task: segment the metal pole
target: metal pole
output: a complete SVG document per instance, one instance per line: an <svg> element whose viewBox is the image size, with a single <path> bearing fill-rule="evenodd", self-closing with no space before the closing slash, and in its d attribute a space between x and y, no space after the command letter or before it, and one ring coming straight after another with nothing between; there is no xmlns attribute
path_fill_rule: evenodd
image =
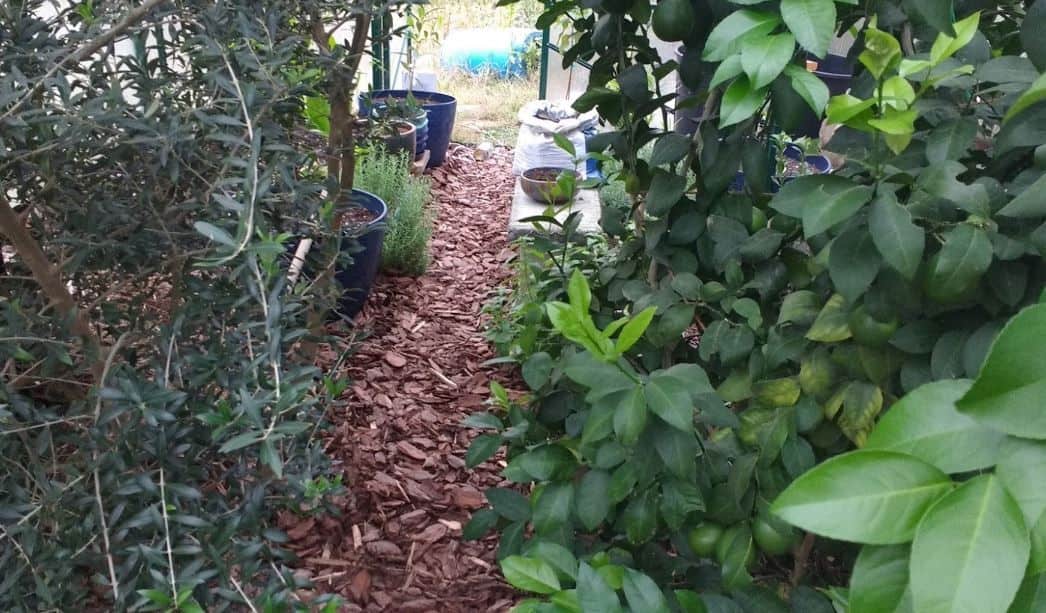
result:
<svg viewBox="0 0 1046 613"><path fill-rule="evenodd" d="M384 89L383 84L383 72L384 68L381 64L381 37L382 27L381 23L382 19L382 15L376 15L371 22L371 37L372 43L371 47L372 69L372 90Z"/></svg>
<svg viewBox="0 0 1046 613"><path fill-rule="evenodd" d="M539 77L539 99L543 100L547 99L548 89L548 68L549 56L550 34L550 27L543 28L541 43ZM550 5L550 0L544 0L544 4L547 10Z"/></svg>

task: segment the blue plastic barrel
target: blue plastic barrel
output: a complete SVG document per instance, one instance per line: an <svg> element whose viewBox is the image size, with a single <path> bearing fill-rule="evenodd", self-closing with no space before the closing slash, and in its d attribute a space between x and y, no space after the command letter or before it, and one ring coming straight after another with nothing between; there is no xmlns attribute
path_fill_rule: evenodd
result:
<svg viewBox="0 0 1046 613"><path fill-rule="evenodd" d="M445 67L464 71L475 74L492 74L503 78L514 77L524 77L526 73L526 65L524 60L528 46L532 45L540 36L539 32L523 28L480 28L472 29L452 30L441 44L441 61Z"/></svg>

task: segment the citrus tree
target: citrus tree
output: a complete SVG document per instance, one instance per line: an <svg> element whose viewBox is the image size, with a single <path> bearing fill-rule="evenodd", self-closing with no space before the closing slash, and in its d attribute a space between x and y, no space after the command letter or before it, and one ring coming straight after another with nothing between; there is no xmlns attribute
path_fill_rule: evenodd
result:
<svg viewBox="0 0 1046 613"><path fill-rule="evenodd" d="M488 493L492 509L476 514L468 536L500 529L503 570L511 583L552 599L523 607L548 610L679 609L742 610L821 610L846 603L845 586L858 549L798 532L788 523L839 538L771 505L793 481L837 454L871 445L878 421L900 398L937 382L976 377L1005 322L1038 299L1044 288L1042 178L1043 50L1034 33L1046 22L1046 5L1038 3L767 1L552 2L540 25L564 19L578 42L563 54L566 62L585 58L593 65L588 88L574 104L580 110L597 109L608 128L591 142L630 196L629 208L604 208L601 223L615 245L612 255L587 266L587 283L567 270L545 285L542 342L508 343L532 393L521 402L498 401L504 410L472 419L488 432L475 439L473 464L508 445L507 479L525 485L526 495L502 488ZM839 127L826 148L846 158L834 174L799 177L777 189L770 181L769 136L797 125L808 111ZM853 34L853 82L849 92L835 97L805 65L808 58L822 58L838 35ZM662 129L667 104L700 108L703 117L692 137ZM652 44L653 34L685 45L681 63L661 57ZM661 89L660 79L674 72L695 94L681 101ZM987 439L965 439L963 452L974 456ZM988 610L1007 610L1001 597ZM1017 568L1007 586L1023 578Z"/></svg>

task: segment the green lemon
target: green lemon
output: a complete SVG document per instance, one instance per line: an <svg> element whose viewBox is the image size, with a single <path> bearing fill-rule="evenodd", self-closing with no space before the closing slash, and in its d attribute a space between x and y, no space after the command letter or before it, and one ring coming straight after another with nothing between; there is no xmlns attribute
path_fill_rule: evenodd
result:
<svg viewBox="0 0 1046 613"><path fill-rule="evenodd" d="M709 557L715 552L716 546L724 531L723 527L718 524L711 522L703 522L690 531L688 535L688 543L694 553L701 557Z"/></svg>
<svg viewBox="0 0 1046 613"><path fill-rule="evenodd" d="M689 33L695 21L695 12L689 0L662 0L653 11L652 22L652 27L657 37L665 42L675 42L682 41Z"/></svg>
<svg viewBox="0 0 1046 613"><path fill-rule="evenodd" d="M896 331L899 325L895 318L888 321L881 321L876 319L861 305L853 310L848 319L849 328L855 341L863 345L871 347L880 347L885 345Z"/></svg>
<svg viewBox="0 0 1046 613"><path fill-rule="evenodd" d="M779 214L774 216L770 223L770 228L785 234L790 234L799 228L799 219L782 214Z"/></svg>
<svg viewBox="0 0 1046 613"><path fill-rule="evenodd" d="M785 554L792 550L796 543L797 537L796 531L789 526L775 526L762 517L757 517L753 523L752 528L753 537L760 550L769 555L773 556Z"/></svg>
<svg viewBox="0 0 1046 613"><path fill-rule="evenodd" d="M767 215L763 210L757 207L753 207L752 212L752 218L749 227L750 232L755 233L766 228L767 226Z"/></svg>

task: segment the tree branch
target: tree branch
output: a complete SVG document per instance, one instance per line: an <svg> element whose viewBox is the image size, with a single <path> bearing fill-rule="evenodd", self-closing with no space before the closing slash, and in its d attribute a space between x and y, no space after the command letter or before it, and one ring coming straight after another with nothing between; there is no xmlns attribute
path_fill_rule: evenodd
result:
<svg viewBox="0 0 1046 613"><path fill-rule="evenodd" d="M19 257L31 271L34 278L47 297L71 323L70 330L84 342L86 356L94 381L100 381L103 370L102 349L100 339L91 326L83 311L78 308L75 301L62 280L60 272L50 262L38 243L29 232L4 196L0 192L0 234L7 236Z"/></svg>

